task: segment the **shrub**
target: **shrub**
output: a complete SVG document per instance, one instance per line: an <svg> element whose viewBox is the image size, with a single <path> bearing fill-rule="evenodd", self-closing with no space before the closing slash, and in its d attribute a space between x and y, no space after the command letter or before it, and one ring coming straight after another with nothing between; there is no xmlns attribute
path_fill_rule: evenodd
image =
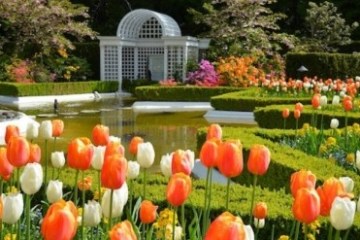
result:
<svg viewBox="0 0 360 240"><path fill-rule="evenodd" d="M189 72L187 82L191 84L201 85L208 86L217 86L218 84L218 75L215 70L215 68L212 63L211 64L208 60L202 59L198 66L198 69L192 72Z"/></svg>

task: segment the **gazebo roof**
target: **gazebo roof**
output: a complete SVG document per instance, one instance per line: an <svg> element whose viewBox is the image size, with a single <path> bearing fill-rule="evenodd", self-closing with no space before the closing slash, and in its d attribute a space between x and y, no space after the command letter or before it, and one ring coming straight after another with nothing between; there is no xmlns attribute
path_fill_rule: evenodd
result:
<svg viewBox="0 0 360 240"><path fill-rule="evenodd" d="M181 31L176 21L171 17L167 15L153 11L145 9L138 9L130 12L123 17L118 26L117 32L117 36L126 39L151 38L160 38L163 36L181 36Z"/></svg>

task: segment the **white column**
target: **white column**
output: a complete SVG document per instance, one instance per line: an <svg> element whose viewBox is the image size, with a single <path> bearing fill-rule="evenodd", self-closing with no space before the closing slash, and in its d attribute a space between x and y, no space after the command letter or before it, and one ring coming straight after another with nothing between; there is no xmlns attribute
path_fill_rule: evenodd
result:
<svg viewBox="0 0 360 240"><path fill-rule="evenodd" d="M139 50L138 52L138 47L136 47L138 46L134 47L134 79L136 80L138 79L139 71L139 67L138 54Z"/></svg>
<svg viewBox="0 0 360 240"><path fill-rule="evenodd" d="M168 79L169 78L168 73L168 64L169 66L168 57L168 46L164 46L164 79Z"/></svg>
<svg viewBox="0 0 360 240"><path fill-rule="evenodd" d="M101 44L101 40L100 42L100 80L104 81L105 79L105 60L104 62L105 57L104 55L105 53L104 48L106 48L102 45Z"/></svg>
<svg viewBox="0 0 360 240"><path fill-rule="evenodd" d="M119 87L118 91L121 92L122 86L122 46L120 45L117 46L118 50L118 75Z"/></svg>
<svg viewBox="0 0 360 240"><path fill-rule="evenodd" d="M182 62L183 60L182 69L182 80L184 81L185 78L186 80L186 65L188 57L188 49L187 42L185 42L184 45L183 49L184 53L183 51L183 57L184 55Z"/></svg>

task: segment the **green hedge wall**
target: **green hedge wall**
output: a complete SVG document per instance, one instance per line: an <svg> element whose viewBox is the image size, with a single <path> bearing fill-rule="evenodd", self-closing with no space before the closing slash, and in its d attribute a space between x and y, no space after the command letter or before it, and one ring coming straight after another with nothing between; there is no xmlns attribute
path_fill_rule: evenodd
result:
<svg viewBox="0 0 360 240"><path fill-rule="evenodd" d="M283 129L284 121L282 117L282 112L284 108L288 108L290 111L290 115L286 122L286 129L296 129L296 121L293 115L294 105L270 105L272 106L260 107L256 108L253 113L256 121L259 127L263 128L272 129L276 128ZM323 115L323 128L326 129L330 128L330 123L332 118L337 118L339 121L339 128L345 127L345 113L342 108L337 110L333 109L325 110L314 110L311 105L305 105L298 122L298 127L301 128L304 123L311 123L313 117L317 117L317 128L320 128L321 119L321 115ZM360 116L359 112L348 112L348 126L360 122Z"/></svg>
<svg viewBox="0 0 360 240"><path fill-rule="evenodd" d="M180 86L163 86L157 85L155 86L146 86L136 87L135 92L135 97L140 101L210 101L211 96L214 96L229 92L239 91L239 88L231 87L202 87L190 85Z"/></svg>
<svg viewBox="0 0 360 240"><path fill-rule="evenodd" d="M349 54L327 53L288 53L286 56L286 73L287 77L296 78L300 77L297 70L302 64L309 70L305 74L310 77L314 77L315 76L323 78L339 78L344 79L346 76L351 77L360 76L360 54Z"/></svg>
<svg viewBox="0 0 360 240"><path fill-rule="evenodd" d="M118 91L119 84L118 81L82 81L80 82L75 82L67 83L69 82L51 83L35 83L31 84L11 83L0 83L0 95L17 97L28 96L58 95L75 94L90 93L94 91L98 91L99 93L103 93L114 92Z"/></svg>
<svg viewBox="0 0 360 240"><path fill-rule="evenodd" d="M310 103L312 98L308 97L264 97L257 93L255 89L251 88L241 91L233 92L220 95L212 97L210 101L212 107L217 110L230 111L246 111L251 112L257 107L266 106L276 104L294 104L298 102L302 102L304 104Z"/></svg>

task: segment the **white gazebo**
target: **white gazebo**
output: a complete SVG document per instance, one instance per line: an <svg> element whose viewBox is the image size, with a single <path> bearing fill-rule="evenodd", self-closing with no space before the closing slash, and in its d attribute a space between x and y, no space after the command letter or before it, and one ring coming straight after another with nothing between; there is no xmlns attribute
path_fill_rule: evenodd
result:
<svg viewBox="0 0 360 240"><path fill-rule="evenodd" d="M209 39L200 39L188 36L181 36L181 31L178 25L174 19L167 15L153 11L144 9L138 9L130 12L123 17L118 26L116 36L102 36L98 37L100 41L100 54L101 80L118 80L121 84L124 79L131 80L151 78L153 80L160 80L172 78L176 75L184 80L186 77L186 64L188 60L193 60L198 61L199 49L207 49L209 44Z"/></svg>

